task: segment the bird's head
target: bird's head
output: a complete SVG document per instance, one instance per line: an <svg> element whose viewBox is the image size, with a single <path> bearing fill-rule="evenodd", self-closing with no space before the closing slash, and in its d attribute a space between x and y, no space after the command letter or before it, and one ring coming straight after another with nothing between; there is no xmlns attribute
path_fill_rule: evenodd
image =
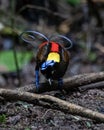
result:
<svg viewBox="0 0 104 130"><path fill-rule="evenodd" d="M44 62L43 62L40 69L41 69L42 74L46 76L45 77L48 79L51 79L52 77L53 72L54 74L54 69L56 62L53 60L49 60Z"/></svg>

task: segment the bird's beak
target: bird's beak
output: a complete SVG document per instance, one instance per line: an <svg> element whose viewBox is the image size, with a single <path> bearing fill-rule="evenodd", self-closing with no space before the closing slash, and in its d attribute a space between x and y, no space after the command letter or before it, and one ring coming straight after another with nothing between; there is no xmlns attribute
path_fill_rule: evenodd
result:
<svg viewBox="0 0 104 130"><path fill-rule="evenodd" d="M52 85L52 81L49 77L48 81L50 85Z"/></svg>

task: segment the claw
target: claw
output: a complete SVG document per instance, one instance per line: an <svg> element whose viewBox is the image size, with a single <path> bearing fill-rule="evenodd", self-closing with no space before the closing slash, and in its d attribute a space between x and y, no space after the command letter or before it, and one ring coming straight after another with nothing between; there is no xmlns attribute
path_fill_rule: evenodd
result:
<svg viewBox="0 0 104 130"><path fill-rule="evenodd" d="M57 92L54 96L60 99L65 100L66 100L66 98L64 94L60 92L58 94Z"/></svg>
<svg viewBox="0 0 104 130"><path fill-rule="evenodd" d="M48 81L50 85L52 85L52 81L49 77Z"/></svg>

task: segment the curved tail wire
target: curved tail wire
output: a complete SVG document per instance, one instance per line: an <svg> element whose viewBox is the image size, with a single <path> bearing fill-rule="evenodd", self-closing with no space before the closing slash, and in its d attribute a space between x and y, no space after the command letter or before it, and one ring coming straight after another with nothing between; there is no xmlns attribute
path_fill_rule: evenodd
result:
<svg viewBox="0 0 104 130"><path fill-rule="evenodd" d="M50 42L52 38L62 38L62 40L66 40L67 42L67 46L63 46L67 49L70 49L73 45L72 41L67 37L63 35L53 35L49 38L48 38L43 34L39 32L35 31L25 31L20 34L20 38L24 41L33 45L34 47L36 44L36 40L44 39L45 41ZM55 40L52 41L57 42ZM60 43L58 44L63 44L61 43Z"/></svg>
<svg viewBox="0 0 104 130"><path fill-rule="evenodd" d="M20 38L24 41L31 44L35 46L35 41L38 40L36 39L41 40L37 38L36 37L35 35L39 36L45 40L45 41L49 42L49 40L46 36L39 32L35 31L25 31L20 34Z"/></svg>

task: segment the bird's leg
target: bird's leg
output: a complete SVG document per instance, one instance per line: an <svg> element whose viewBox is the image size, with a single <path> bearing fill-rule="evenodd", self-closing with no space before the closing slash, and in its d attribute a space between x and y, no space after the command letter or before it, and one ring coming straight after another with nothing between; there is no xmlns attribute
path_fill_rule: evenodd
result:
<svg viewBox="0 0 104 130"><path fill-rule="evenodd" d="M40 84L39 83L39 68L40 67L36 66L35 73L35 80L36 88L36 92L38 92Z"/></svg>
<svg viewBox="0 0 104 130"><path fill-rule="evenodd" d="M56 93L55 96L60 98L64 100L66 99L65 96L65 91L63 89L63 82L62 78L59 78L58 81L58 88L60 91L60 93Z"/></svg>
<svg viewBox="0 0 104 130"><path fill-rule="evenodd" d="M60 78L58 80L58 86L59 90L62 90L63 88L63 80L64 79Z"/></svg>

